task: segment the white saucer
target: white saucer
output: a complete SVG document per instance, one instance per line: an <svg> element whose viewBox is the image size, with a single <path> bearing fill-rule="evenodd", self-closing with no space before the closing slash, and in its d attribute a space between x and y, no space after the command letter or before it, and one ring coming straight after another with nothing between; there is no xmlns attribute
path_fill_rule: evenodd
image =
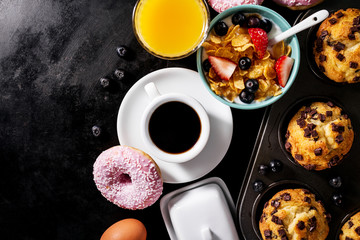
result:
<svg viewBox="0 0 360 240"><path fill-rule="evenodd" d="M177 92L186 94L191 96L200 102L208 113L210 121L210 136L207 144L203 150L196 158L184 163L170 163L162 161L152 156L160 168L164 183L182 183L191 181L200 178L215 168L221 161L225 155L229 147L232 138L233 128L233 121L230 107L218 101L209 94L202 82L198 73L189 69L179 68L165 68L151 73L138 80L127 93L123 100L119 110L117 122L117 131L120 144L137 148L147 153L147 149L141 138L140 129L140 120L144 110L149 102L149 99L144 89L145 85L150 82L154 82L161 94L171 92Z"/></svg>

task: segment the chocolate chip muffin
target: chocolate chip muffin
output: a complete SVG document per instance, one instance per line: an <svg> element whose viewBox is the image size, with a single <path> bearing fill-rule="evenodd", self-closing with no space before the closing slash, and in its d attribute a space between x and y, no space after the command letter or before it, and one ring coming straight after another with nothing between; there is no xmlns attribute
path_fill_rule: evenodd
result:
<svg viewBox="0 0 360 240"><path fill-rule="evenodd" d="M341 231L339 238L341 240L360 240L360 212L358 212L354 215L342 226Z"/></svg>
<svg viewBox="0 0 360 240"><path fill-rule="evenodd" d="M308 106L303 106L290 121L287 129L286 136L285 149L290 152L295 161L308 170L321 170L332 167L340 163L343 158L350 150L354 139L354 134L350 120L347 114L343 113L341 108L335 105L331 102L315 102Z"/></svg>
<svg viewBox="0 0 360 240"><path fill-rule="evenodd" d="M326 213L325 209L321 202L315 200L315 195L306 189L287 189L279 192L272 197L269 201L265 203L263 211L259 223L260 231L263 239L292 240L299 240L303 239L312 240L319 240L326 239L329 231L328 223L330 220L330 214Z"/></svg>
<svg viewBox="0 0 360 240"><path fill-rule="evenodd" d="M360 82L360 9L350 8L345 10L339 10L331 15L325 20L321 24L316 34L316 39L313 50L316 63L321 71L329 78L336 82L345 83L355 83Z"/></svg>

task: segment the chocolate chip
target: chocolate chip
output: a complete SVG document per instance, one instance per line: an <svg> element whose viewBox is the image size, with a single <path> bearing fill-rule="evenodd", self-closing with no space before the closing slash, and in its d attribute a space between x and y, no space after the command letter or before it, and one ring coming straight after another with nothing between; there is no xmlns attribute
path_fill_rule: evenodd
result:
<svg viewBox="0 0 360 240"><path fill-rule="evenodd" d="M311 194L311 192L307 189L302 189L303 193L306 194Z"/></svg>
<svg viewBox="0 0 360 240"><path fill-rule="evenodd" d="M355 230L355 231L360 237L360 227L357 227Z"/></svg>
<svg viewBox="0 0 360 240"><path fill-rule="evenodd" d="M264 230L264 233L265 239L271 239L272 237L271 238L272 234L272 231L270 230Z"/></svg>
<svg viewBox="0 0 360 240"><path fill-rule="evenodd" d="M356 62L351 61L350 64L350 68L352 68L356 69L358 67L358 63Z"/></svg>
<svg viewBox="0 0 360 240"><path fill-rule="evenodd" d="M344 50L345 46L343 43L339 42L334 45L334 50L338 52L342 50Z"/></svg>
<svg viewBox="0 0 360 240"><path fill-rule="evenodd" d="M280 206L280 202L277 200L272 200L271 202L271 206L276 207L274 208L278 208Z"/></svg>
<svg viewBox="0 0 360 240"><path fill-rule="evenodd" d="M316 126L315 124L311 123L310 122L307 126L310 130L314 130Z"/></svg>
<svg viewBox="0 0 360 240"><path fill-rule="evenodd" d="M306 196L305 196L303 200L303 201L308 203L311 204L311 198Z"/></svg>
<svg viewBox="0 0 360 240"><path fill-rule="evenodd" d="M303 156L299 154L295 154L295 159L299 161L302 161L303 160Z"/></svg>
<svg viewBox="0 0 360 240"><path fill-rule="evenodd" d="M271 221L278 225L283 225L283 221L278 217L279 216L273 215Z"/></svg>
<svg viewBox="0 0 360 240"><path fill-rule="evenodd" d="M336 58L341 61L345 59L345 56L343 54L339 53L336 55Z"/></svg>
<svg viewBox="0 0 360 240"><path fill-rule="evenodd" d="M344 132L345 131L345 127L340 125L334 124L336 123L331 123L332 129L332 131L339 132L340 134Z"/></svg>
<svg viewBox="0 0 360 240"><path fill-rule="evenodd" d="M315 216L310 219L309 220L309 231L312 232L316 229L317 223L316 217Z"/></svg>
<svg viewBox="0 0 360 240"><path fill-rule="evenodd" d="M336 105L332 102L330 101L329 101L328 100L327 105L332 108Z"/></svg>
<svg viewBox="0 0 360 240"><path fill-rule="evenodd" d="M281 238L281 240L287 240L288 239L286 235L286 231L284 229L280 229L279 228L278 233Z"/></svg>
<svg viewBox="0 0 360 240"><path fill-rule="evenodd" d="M302 128L306 126L306 123L304 119L301 118L296 120L297 124L300 128Z"/></svg>
<svg viewBox="0 0 360 240"><path fill-rule="evenodd" d="M351 220L349 221L348 222L348 228L350 229L354 224Z"/></svg>
<svg viewBox="0 0 360 240"><path fill-rule="evenodd" d="M307 113L309 113L311 111L311 107L305 107L305 108L304 112Z"/></svg>
<svg viewBox="0 0 360 240"><path fill-rule="evenodd" d="M321 148L316 148L314 151L315 155L317 156L321 156L322 154L322 148L320 147Z"/></svg>
<svg viewBox="0 0 360 240"><path fill-rule="evenodd" d="M301 111L300 114L300 119L306 119L307 117L307 113L305 111Z"/></svg>
<svg viewBox="0 0 360 240"><path fill-rule="evenodd" d="M340 134L341 135L337 135L335 139L335 142L339 144L344 141L344 139L342 135Z"/></svg>
<svg viewBox="0 0 360 240"><path fill-rule="evenodd" d="M333 18L331 18L330 20L329 18L329 22L331 25L335 25L333 24L337 23L337 19Z"/></svg>
<svg viewBox="0 0 360 240"><path fill-rule="evenodd" d="M311 136L314 137L318 137L318 132L316 130L312 130L311 132Z"/></svg>
<svg viewBox="0 0 360 240"><path fill-rule="evenodd" d="M333 112L331 111L326 111L326 115L327 117L331 117L333 114Z"/></svg>
<svg viewBox="0 0 360 240"><path fill-rule="evenodd" d="M345 15L341 12L339 12L335 14L337 18L340 18L344 16Z"/></svg>
<svg viewBox="0 0 360 240"><path fill-rule="evenodd" d="M327 43L328 46L333 46L335 43L335 41L330 41L328 38Z"/></svg>
<svg viewBox="0 0 360 240"><path fill-rule="evenodd" d="M331 167L337 165L340 161L340 159L338 155L336 155L329 161L329 165L328 163L329 167Z"/></svg>
<svg viewBox="0 0 360 240"><path fill-rule="evenodd" d="M312 117L316 114L317 114L317 110L316 109L312 109L309 114L310 114L311 118Z"/></svg>
<svg viewBox="0 0 360 240"><path fill-rule="evenodd" d="M326 120L326 116L323 114L319 114L319 118L321 122L324 122Z"/></svg>
<svg viewBox="0 0 360 240"><path fill-rule="evenodd" d="M303 230L305 227L305 223L303 221L299 221L297 224L297 228L300 230Z"/></svg>
<svg viewBox="0 0 360 240"><path fill-rule="evenodd" d="M329 34L327 30L324 30L324 32L323 30L319 36L320 39L324 40L327 35Z"/></svg>
<svg viewBox="0 0 360 240"><path fill-rule="evenodd" d="M348 36L349 40L355 40L355 34L353 33L349 33Z"/></svg>
<svg viewBox="0 0 360 240"><path fill-rule="evenodd" d="M291 143L287 142L285 144L285 149L289 152L291 152L291 147L292 147Z"/></svg>
<svg viewBox="0 0 360 240"><path fill-rule="evenodd" d="M304 131L304 137L310 138L309 137L311 136L311 132L309 128L305 128Z"/></svg>
<svg viewBox="0 0 360 240"><path fill-rule="evenodd" d="M357 25L354 26L350 28L351 33L355 33L355 32L359 31L359 26Z"/></svg>
<svg viewBox="0 0 360 240"><path fill-rule="evenodd" d="M285 136L286 140L287 139L290 137L290 133L289 130L287 130Z"/></svg>
<svg viewBox="0 0 360 240"><path fill-rule="evenodd" d="M291 199L291 195L289 193L285 193L281 195L282 199L285 201L290 201Z"/></svg>
<svg viewBox="0 0 360 240"><path fill-rule="evenodd" d="M264 204L264 208L268 208L267 207L269 204L269 202L267 202Z"/></svg>
<svg viewBox="0 0 360 240"><path fill-rule="evenodd" d="M360 77L359 76L355 76L353 79L353 82L357 82L360 81Z"/></svg>
<svg viewBox="0 0 360 240"><path fill-rule="evenodd" d="M271 212L271 216L278 212L278 211L279 210L275 209Z"/></svg>
<svg viewBox="0 0 360 240"><path fill-rule="evenodd" d="M359 16L353 19L353 25L357 25L360 24L360 16Z"/></svg>
<svg viewBox="0 0 360 240"><path fill-rule="evenodd" d="M326 56L322 54L320 54L319 57L319 61L322 62L326 61Z"/></svg>

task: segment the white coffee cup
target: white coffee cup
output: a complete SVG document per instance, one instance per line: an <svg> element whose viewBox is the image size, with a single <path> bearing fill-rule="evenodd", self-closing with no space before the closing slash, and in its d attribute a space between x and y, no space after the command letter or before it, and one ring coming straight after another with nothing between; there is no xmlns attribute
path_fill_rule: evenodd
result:
<svg viewBox="0 0 360 240"><path fill-rule="evenodd" d="M142 139L147 149L146 150L149 154L163 161L174 163L182 163L190 160L196 157L204 148L209 138L210 132L210 122L206 111L198 101L187 95L179 93L172 93L160 94L157 88L153 82L151 82L144 86L145 91L149 97L150 102L145 109L142 116L140 130ZM149 127L150 121L154 112L162 105L171 102L180 102L192 108L199 118L200 128L199 136L194 144L188 149L182 152L176 153L168 152L158 147L154 142L150 134ZM164 116L165 119L168 116ZM178 126L174 126L175 129Z"/></svg>

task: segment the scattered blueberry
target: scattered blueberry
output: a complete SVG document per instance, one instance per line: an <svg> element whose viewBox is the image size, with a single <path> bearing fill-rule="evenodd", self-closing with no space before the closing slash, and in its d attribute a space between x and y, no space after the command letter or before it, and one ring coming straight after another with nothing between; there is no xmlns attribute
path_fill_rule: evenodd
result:
<svg viewBox="0 0 360 240"><path fill-rule="evenodd" d="M255 93L259 88L259 84L257 80L255 79L248 79L245 83L245 88L248 92L253 93Z"/></svg>
<svg viewBox="0 0 360 240"><path fill-rule="evenodd" d="M281 171L282 167L282 163L278 160L274 159L276 160L271 160L269 164L272 171L272 172L276 172L274 173Z"/></svg>
<svg viewBox="0 0 360 240"><path fill-rule="evenodd" d="M332 196L332 199L335 205L338 206L342 206L343 204L343 198L342 194L337 194L339 193L335 194Z"/></svg>
<svg viewBox="0 0 360 240"><path fill-rule="evenodd" d="M228 27L225 22L221 21L220 21L216 23L214 27L215 32L218 36L222 36L226 35L228 31Z"/></svg>
<svg viewBox="0 0 360 240"><path fill-rule="evenodd" d="M205 72L209 72L211 67L211 65L208 59L204 60L202 65Z"/></svg>
<svg viewBox="0 0 360 240"><path fill-rule="evenodd" d="M232 22L235 26L236 25L244 26L244 25L246 22L246 18L244 14L240 12L236 13L232 16Z"/></svg>
<svg viewBox="0 0 360 240"><path fill-rule="evenodd" d="M243 90L242 91L239 96L241 101L244 103L251 103L255 98L255 97L254 93L252 93L248 91L245 89Z"/></svg>
<svg viewBox="0 0 360 240"><path fill-rule="evenodd" d="M116 50L117 53L119 57L126 58L130 57L129 56L129 52L130 52L128 48L127 47L122 45L122 46L117 47Z"/></svg>
<svg viewBox="0 0 360 240"><path fill-rule="evenodd" d="M103 88L108 88L110 85L110 79L105 77L101 77L103 78L100 78L100 83Z"/></svg>
<svg viewBox="0 0 360 240"><path fill-rule="evenodd" d="M342 180L340 176L336 177L335 177L329 180L330 187L331 186L335 188L340 188L342 184Z"/></svg>
<svg viewBox="0 0 360 240"><path fill-rule="evenodd" d="M247 19L247 27L250 28L259 28L261 23L261 20L256 16L249 16Z"/></svg>
<svg viewBox="0 0 360 240"><path fill-rule="evenodd" d="M264 189L265 185L262 181L258 180L254 182L253 185L253 190L257 192L262 192Z"/></svg>
<svg viewBox="0 0 360 240"><path fill-rule="evenodd" d="M99 137L101 133L101 128L100 127L95 125L95 126L92 127L92 132L95 137Z"/></svg>
<svg viewBox="0 0 360 240"><path fill-rule="evenodd" d="M114 75L118 80L122 80L125 79L126 75L126 74L125 70L121 69L117 69L114 71Z"/></svg>
<svg viewBox="0 0 360 240"><path fill-rule="evenodd" d="M259 174L264 175L266 175L269 171L269 169L270 171L269 166L263 164L259 166L258 170Z"/></svg>
<svg viewBox="0 0 360 240"><path fill-rule="evenodd" d="M251 67L251 63L252 63L251 59L247 57L242 57L241 59L240 57L239 64L239 68L242 70L246 70L250 68Z"/></svg>
<svg viewBox="0 0 360 240"><path fill-rule="evenodd" d="M266 19L262 19L260 23L260 28L261 28L267 33L269 33L271 31L272 27L272 22L270 20Z"/></svg>

